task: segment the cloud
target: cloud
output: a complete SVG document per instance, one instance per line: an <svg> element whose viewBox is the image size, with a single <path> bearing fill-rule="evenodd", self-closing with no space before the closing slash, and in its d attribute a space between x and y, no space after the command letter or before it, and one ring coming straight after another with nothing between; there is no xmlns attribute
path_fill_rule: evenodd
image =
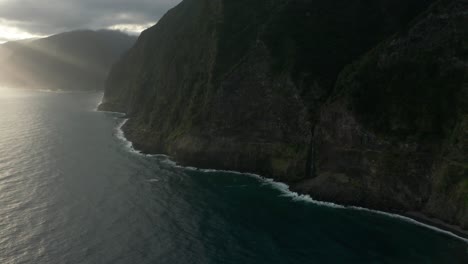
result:
<svg viewBox="0 0 468 264"><path fill-rule="evenodd" d="M44 37L44 36L32 34L25 31L21 29L16 27L7 21L0 19L0 44L10 40L25 39Z"/></svg>
<svg viewBox="0 0 468 264"><path fill-rule="evenodd" d="M177 4L182 0L46 0L0 0L0 25L7 27L13 28L31 36L44 36L77 29L100 29L111 28L125 30L132 32L140 31L146 27L156 23L166 11ZM6 39L7 37L0 35L0 39Z"/></svg>
<svg viewBox="0 0 468 264"><path fill-rule="evenodd" d="M137 34L150 27L155 24L153 23L149 23L145 24L117 24L109 27L106 29L117 30L129 33L130 34Z"/></svg>

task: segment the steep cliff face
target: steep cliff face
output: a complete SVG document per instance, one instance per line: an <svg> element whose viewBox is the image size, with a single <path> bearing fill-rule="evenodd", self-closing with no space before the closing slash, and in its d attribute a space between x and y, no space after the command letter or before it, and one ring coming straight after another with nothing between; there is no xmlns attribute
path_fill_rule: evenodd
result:
<svg viewBox="0 0 468 264"><path fill-rule="evenodd" d="M103 109L126 112L131 118L124 129L129 137L141 150L170 154L183 163L205 167L255 172L290 182L297 181L312 174L312 134L319 108L332 90L336 77L341 69L387 36L404 27L410 19L426 7L430 1L373 1L317 0L313 1L291 0L227 1L185 0L165 16L157 25L143 33L136 45L112 70L107 86Z"/></svg>
<svg viewBox="0 0 468 264"><path fill-rule="evenodd" d="M457 225L468 228L468 144L467 124L468 110L468 1L452 1L446 0L437 3L424 13L405 30L382 43L357 62L347 67L341 75L331 98L321 109L318 123L315 129L317 177L305 181L297 186L300 190L312 193L321 198L391 210L419 211Z"/></svg>
<svg viewBox="0 0 468 264"><path fill-rule="evenodd" d="M128 138L142 151L169 154L181 163L201 167L254 172L287 182L295 189L321 199L396 211L417 211L466 227L467 179L466 67L467 63L466 1L448 0L439 1L428 9L432 1L266 0L251 1L207 0L186 0L169 12L155 27L144 32L136 44L113 69L108 80L102 109L126 112L130 118L124 129Z"/></svg>
<svg viewBox="0 0 468 264"><path fill-rule="evenodd" d="M0 85L28 88L71 90L102 90L109 71L113 63L119 59L123 52L129 49L135 42L136 38L117 31L95 31L83 30L63 33L40 39L10 42L0 46Z"/></svg>

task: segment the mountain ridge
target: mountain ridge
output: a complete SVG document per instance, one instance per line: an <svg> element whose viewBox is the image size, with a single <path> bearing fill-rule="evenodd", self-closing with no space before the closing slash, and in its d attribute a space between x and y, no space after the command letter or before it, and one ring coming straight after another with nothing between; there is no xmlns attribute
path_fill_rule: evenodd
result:
<svg viewBox="0 0 468 264"><path fill-rule="evenodd" d="M102 90L109 70L114 62L120 57L122 53L131 47L136 40L136 38L117 31L103 30L98 31L86 30L78 30L58 34L44 38L21 41L8 42L1 45L4 54L0 56L0 81L4 86L35 88L55 90Z"/></svg>

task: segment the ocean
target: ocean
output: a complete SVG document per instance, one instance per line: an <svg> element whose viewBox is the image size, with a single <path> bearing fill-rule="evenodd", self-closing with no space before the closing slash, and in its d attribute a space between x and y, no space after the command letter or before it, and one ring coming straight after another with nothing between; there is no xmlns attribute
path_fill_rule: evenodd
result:
<svg viewBox="0 0 468 264"><path fill-rule="evenodd" d="M398 216L314 201L311 197L291 193L285 185L254 175L181 167L164 155L144 155L134 150L119 129L125 120L121 114L95 111L102 93L74 93L0 89L0 264L35 263L60 264L70 263L123 264L155 263L166 264L196 264L330 263L468 263L468 242L452 234L426 226Z"/></svg>

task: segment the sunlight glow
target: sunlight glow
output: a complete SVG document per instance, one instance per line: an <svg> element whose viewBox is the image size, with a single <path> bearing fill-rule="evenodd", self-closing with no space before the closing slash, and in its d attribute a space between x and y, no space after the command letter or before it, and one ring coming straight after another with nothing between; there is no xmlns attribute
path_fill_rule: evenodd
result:
<svg viewBox="0 0 468 264"><path fill-rule="evenodd" d="M21 90L17 89L15 89L4 87L0 85L0 99L9 98L16 98L21 96Z"/></svg>
<svg viewBox="0 0 468 264"><path fill-rule="evenodd" d="M117 30L130 34L137 35L139 34L146 29L156 24L156 22L150 22L152 23L140 24L119 24L108 27L108 29L113 30Z"/></svg>
<svg viewBox="0 0 468 264"><path fill-rule="evenodd" d="M72 65L78 68L83 69L89 72L93 72L102 75L107 73L108 69L103 67L99 65L91 65L86 59L76 56L42 45L27 45L26 48L31 50L38 54L49 57L68 65ZM10 65L0 65L0 79L6 77L19 82L18 87L26 87L31 88L36 86L40 87L41 83L34 74L30 73L26 71L19 71L14 67L10 67Z"/></svg>
<svg viewBox="0 0 468 264"><path fill-rule="evenodd" d="M8 26L7 24L0 20L0 43L3 43L8 41L25 39L36 38L45 37L43 36L37 35L29 33L25 31L23 31L15 27Z"/></svg>

